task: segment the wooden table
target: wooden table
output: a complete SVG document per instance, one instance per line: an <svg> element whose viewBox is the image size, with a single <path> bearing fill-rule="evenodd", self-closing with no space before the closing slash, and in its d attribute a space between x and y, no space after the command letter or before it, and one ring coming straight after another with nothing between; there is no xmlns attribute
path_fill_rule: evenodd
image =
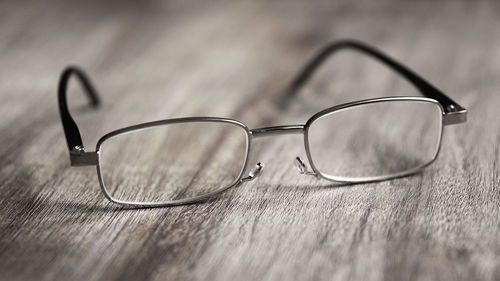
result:
<svg viewBox="0 0 500 281"><path fill-rule="evenodd" d="M0 6L0 280L343 280L500 280L500 6L498 2L446 1L366 1L356 2L263 1L175 2L139 1L89 2L3 1ZM446 127L439 159L419 175L384 182L340 187L299 174L293 165L294 156L306 156L300 135L259 139L253 148L250 163L262 162L266 165L261 177L229 191L205 203L170 208L124 209L107 202L101 194L94 167L71 168L57 108L56 91L59 74L67 64L81 65L91 75L102 95L103 105L96 113L84 109L85 100L75 85L71 85L70 104L88 147L93 147L99 137L113 129L145 121L194 115L231 117L243 121L250 127L303 123L309 116L325 107L357 99L396 95L417 95L416 91L400 78L371 60L348 53L330 61L285 112L276 105L276 99L299 67L327 41L347 37L362 40L376 46L409 65L470 110L468 124Z"/></svg>

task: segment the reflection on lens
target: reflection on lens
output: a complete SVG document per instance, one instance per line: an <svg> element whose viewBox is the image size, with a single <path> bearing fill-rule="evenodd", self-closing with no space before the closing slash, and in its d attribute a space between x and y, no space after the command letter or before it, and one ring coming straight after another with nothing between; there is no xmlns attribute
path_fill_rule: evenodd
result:
<svg viewBox="0 0 500 281"><path fill-rule="evenodd" d="M102 144L99 151L101 175L106 191L116 200L138 202L159 203L190 198L206 194L219 190L232 184L237 180L244 165L246 155L248 138L246 130L242 127L232 123L222 122L191 122L156 126L117 135L105 140Z"/></svg>
<svg viewBox="0 0 500 281"><path fill-rule="evenodd" d="M340 181L352 181L375 180L387 177L400 175L414 171L431 162L435 157L438 151L441 137L442 123L442 112L440 106L433 102L422 100L391 100L354 106L329 113L312 122L308 130L308 139L311 158L316 169L328 178Z"/></svg>

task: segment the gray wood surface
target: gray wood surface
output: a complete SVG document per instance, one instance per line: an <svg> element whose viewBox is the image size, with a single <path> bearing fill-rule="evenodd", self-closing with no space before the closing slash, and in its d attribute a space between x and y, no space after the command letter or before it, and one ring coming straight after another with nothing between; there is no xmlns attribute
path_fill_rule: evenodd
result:
<svg viewBox="0 0 500 281"><path fill-rule="evenodd" d="M359 2L273 1L166 2L148 1L59 1L4 1L0 3L0 280L429 280L500 280L500 33L500 6L498 2L469 1L364 1ZM56 104L56 90L59 72L68 64L82 65L92 77L102 95L103 105L96 113L84 109L85 99L72 84L70 102L87 147L93 147L100 136L111 130L136 123L167 118L198 115L233 117L252 127L301 123L322 108L351 100L388 95L417 95L411 87L372 61L348 53L331 60L287 111L280 110L274 102L298 67L327 41L346 37L360 39L381 48L422 74L469 110L468 124L445 128L440 158L420 175L384 182L340 187L299 175L292 163L295 156L305 156L300 135L260 139L253 146L250 165L261 160L266 166L261 178L228 191L206 203L170 208L124 210L106 201L100 190L94 168L71 168Z"/></svg>

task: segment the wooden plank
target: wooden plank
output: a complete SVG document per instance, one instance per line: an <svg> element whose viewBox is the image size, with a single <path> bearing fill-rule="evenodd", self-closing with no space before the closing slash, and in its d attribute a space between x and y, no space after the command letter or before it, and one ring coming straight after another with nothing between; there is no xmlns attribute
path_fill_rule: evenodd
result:
<svg viewBox="0 0 500 281"><path fill-rule="evenodd" d="M84 3L3 1L0 6L0 171L0 280L236 280L342 280L349 279L372 280L500 280L500 168L500 97L495 93L500 87L500 38L496 29L500 22L500 6L494 2L470 3L466 1L415 2L373 1L333 3L313 2L221 2L211 3L162 2ZM84 109L85 98L73 84L69 100L87 147L92 148L99 137L113 129L151 120L189 116L216 116L236 118L251 128L283 124L299 124L324 107L358 99L391 95L416 95L414 89L377 64L348 52L331 60L286 111L274 103L296 70L326 42L346 36L366 41L402 60L470 110L468 124L446 127L439 159L419 175L379 183L339 186L298 174L292 162L296 155L306 159L301 135L256 139L252 146L250 166L261 160L265 165L262 176L201 204L155 209L123 209L106 201L100 191L94 168L71 168L55 101L58 75L66 64L81 64L95 81L104 103L98 112Z"/></svg>

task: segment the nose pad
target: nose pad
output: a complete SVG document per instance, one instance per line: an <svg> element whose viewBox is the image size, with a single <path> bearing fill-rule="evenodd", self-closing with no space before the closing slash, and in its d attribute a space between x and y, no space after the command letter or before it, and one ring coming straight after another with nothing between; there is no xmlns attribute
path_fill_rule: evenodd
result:
<svg viewBox="0 0 500 281"><path fill-rule="evenodd" d="M261 174L264 167L262 163L260 162L258 162L255 166L253 170L249 173L247 177L241 179L242 182L247 181L248 181L252 180L256 178Z"/></svg>
<svg viewBox="0 0 500 281"><path fill-rule="evenodd" d="M314 172L309 170L307 166L302 160L301 158L297 156L295 159L295 165L298 170L300 174L317 176L318 175Z"/></svg>

